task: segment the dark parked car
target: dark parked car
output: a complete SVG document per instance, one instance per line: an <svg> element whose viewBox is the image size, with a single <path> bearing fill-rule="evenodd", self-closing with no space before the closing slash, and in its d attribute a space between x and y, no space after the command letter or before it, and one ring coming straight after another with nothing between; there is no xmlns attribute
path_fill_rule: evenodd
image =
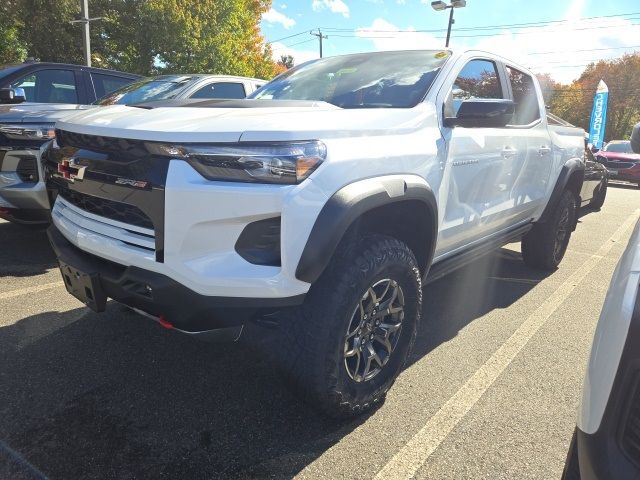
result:
<svg viewBox="0 0 640 480"><path fill-rule="evenodd" d="M586 146L588 135L585 138L585 153L584 157L585 163L585 172L583 185L580 192L581 203L580 207L587 206L596 209L601 208L604 203L606 197L608 181L608 173L606 168L594 155ZM553 125L571 128L577 128L573 125L552 113L547 113L547 121L549 125Z"/></svg>
<svg viewBox="0 0 640 480"><path fill-rule="evenodd" d="M633 152L630 141L619 140L615 140L608 143L600 150L596 152L596 157L608 170L611 179L624 181L634 183L640 186L640 154Z"/></svg>
<svg viewBox="0 0 640 480"><path fill-rule="evenodd" d="M22 64L0 66L0 89L13 89L15 94L19 88L24 92L24 99L15 96L10 102L7 90L0 98L0 103L4 100L8 103L17 103L21 101L40 103L89 104L113 91L122 87L141 77L139 75L78 65L40 62L27 62Z"/></svg>

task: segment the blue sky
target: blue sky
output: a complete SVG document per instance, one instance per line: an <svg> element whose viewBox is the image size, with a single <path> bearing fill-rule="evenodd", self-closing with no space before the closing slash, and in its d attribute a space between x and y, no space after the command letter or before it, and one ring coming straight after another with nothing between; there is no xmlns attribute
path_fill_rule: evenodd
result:
<svg viewBox="0 0 640 480"><path fill-rule="evenodd" d="M577 77L587 63L602 58L613 58L634 50L640 50L640 2L636 0L467 0L467 7L456 10L451 44L452 48L479 48L502 54L539 72L548 72L558 80L566 83ZM318 56L318 40L308 33L320 27L328 37L324 42L324 56L356 52L410 48L440 48L444 46L444 32L433 31L446 28L448 12L437 12L431 9L429 0L275 0L270 11L263 16L262 31L267 41L271 42L276 59L282 54L292 54L298 63ZM545 22L556 22L519 27L513 24ZM480 30L463 30L479 27L493 27ZM590 17L608 17L595 19Z"/></svg>

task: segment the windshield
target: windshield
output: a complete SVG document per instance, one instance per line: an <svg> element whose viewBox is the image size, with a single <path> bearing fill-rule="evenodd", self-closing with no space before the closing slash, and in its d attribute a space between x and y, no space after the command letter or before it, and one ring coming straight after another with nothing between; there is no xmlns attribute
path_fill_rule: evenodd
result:
<svg viewBox="0 0 640 480"><path fill-rule="evenodd" d="M603 151L618 153L633 153L630 142L620 142L618 143L611 143L606 145Z"/></svg>
<svg viewBox="0 0 640 480"><path fill-rule="evenodd" d="M348 55L323 59L301 65L286 72L254 93L248 98L259 99L308 100L324 101L343 108L407 108L412 107L422 100L439 70L450 55L447 51L394 51L386 52Z"/></svg>
<svg viewBox="0 0 640 480"><path fill-rule="evenodd" d="M155 100L162 100L174 98L179 92L184 87L192 80L192 77L174 76L175 77L147 78L140 81L130 84L111 93L93 103L97 105L134 104L142 103Z"/></svg>

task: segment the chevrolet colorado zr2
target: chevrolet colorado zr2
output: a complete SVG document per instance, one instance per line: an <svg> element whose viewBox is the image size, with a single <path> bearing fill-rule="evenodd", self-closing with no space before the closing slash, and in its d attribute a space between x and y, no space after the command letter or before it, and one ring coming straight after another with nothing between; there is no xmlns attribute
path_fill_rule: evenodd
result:
<svg viewBox="0 0 640 480"><path fill-rule="evenodd" d="M490 53L421 50L357 54L320 59L289 70L243 100L157 103L140 107L117 105L81 112L56 123L56 139L43 154L53 206L49 234L68 291L96 311L104 311L108 297L150 315L169 328L214 339L237 339L246 323L266 319L282 336L278 363L305 399L329 414L343 417L359 414L382 401L407 360L420 322L424 281L438 277L492 249L521 239L523 260L532 267L553 270L560 264L577 221L576 212L584 175L584 131L572 127L548 125L542 95L535 77L526 68Z"/></svg>

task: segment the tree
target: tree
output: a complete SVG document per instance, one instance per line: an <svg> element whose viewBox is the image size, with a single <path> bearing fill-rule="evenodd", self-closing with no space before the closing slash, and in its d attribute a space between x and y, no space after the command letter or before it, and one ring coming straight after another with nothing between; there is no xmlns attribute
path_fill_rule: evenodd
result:
<svg viewBox="0 0 640 480"><path fill-rule="evenodd" d="M640 119L640 53L625 55L618 59L589 64L580 77L570 85L557 87L551 101L552 111L566 120L588 131L593 101L597 86L601 78L609 86L609 98L605 136L606 141L614 139L628 139L633 127Z"/></svg>
<svg viewBox="0 0 640 480"><path fill-rule="evenodd" d="M96 66L117 69L145 75L159 73L208 73L252 76L269 79L277 72L269 45L265 45L259 26L262 14L270 8L271 0L90 0L90 16L103 18L91 24L92 63ZM81 26L68 23L80 17L80 0L5 0L0 11L0 61L19 61L27 55L39 58L43 61L78 63L83 62ZM20 19L11 12L29 12L28 28Z"/></svg>
<svg viewBox="0 0 640 480"><path fill-rule="evenodd" d="M27 50L24 45L20 42L19 33L23 25L18 15L18 2L14 0L4 0L4 3L0 4L0 64L15 63L23 62L27 55Z"/></svg>

